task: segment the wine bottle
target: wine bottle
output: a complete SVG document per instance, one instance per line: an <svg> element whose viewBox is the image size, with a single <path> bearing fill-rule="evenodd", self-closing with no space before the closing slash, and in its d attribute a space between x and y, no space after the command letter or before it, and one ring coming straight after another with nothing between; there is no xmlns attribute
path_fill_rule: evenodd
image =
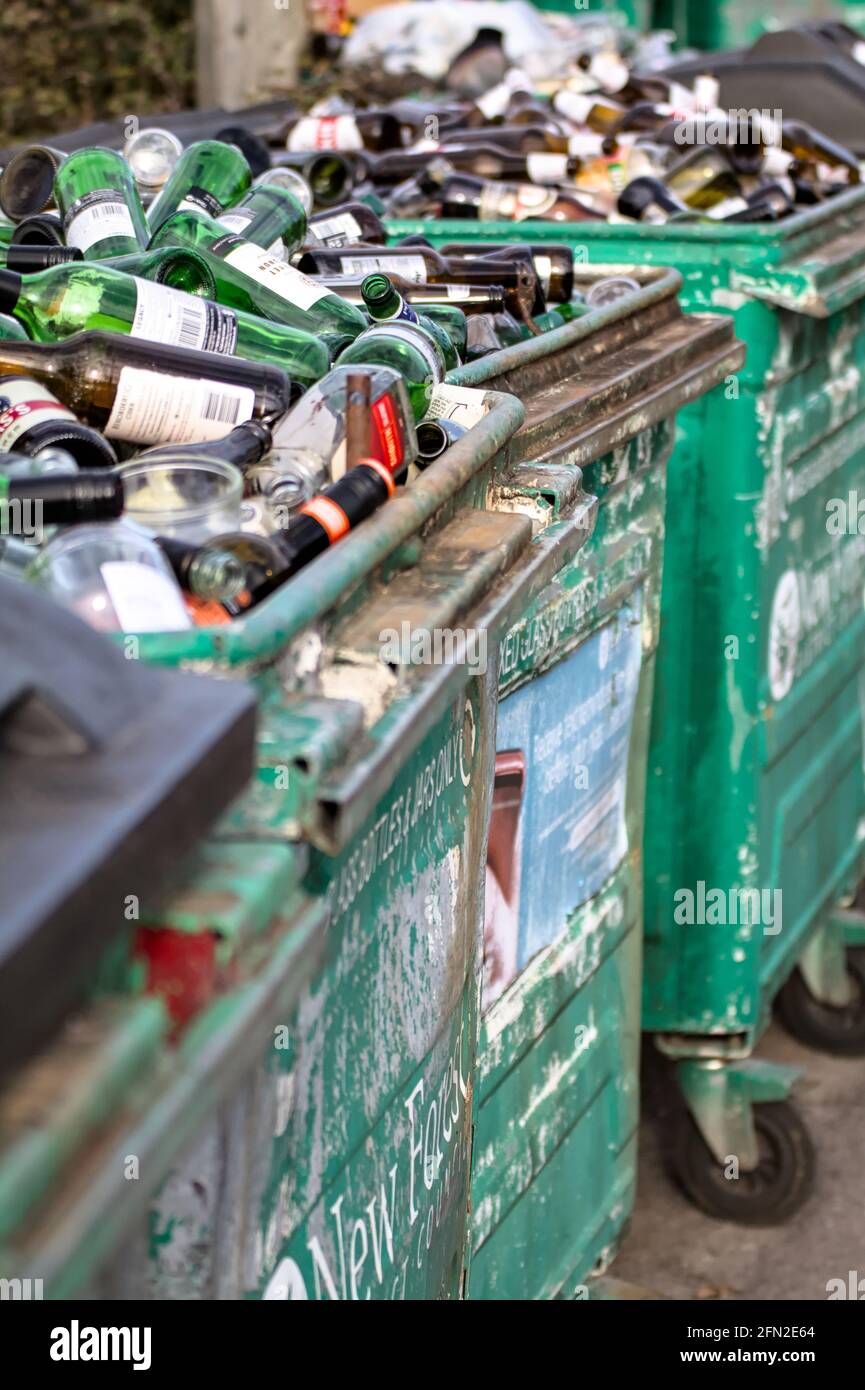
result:
<svg viewBox="0 0 865 1390"><path fill-rule="evenodd" d="M150 235L156 233L164 222L178 211L203 211L216 218L241 198L250 187L252 176L247 160L235 146L214 140L205 140L191 143L180 157L169 179L149 207L147 217Z"/></svg>
<svg viewBox="0 0 865 1390"><path fill-rule="evenodd" d="M0 267L23 273L31 273L59 264L65 264L82 260L83 256L80 248L63 246L22 244L13 242L0 250Z"/></svg>
<svg viewBox="0 0 865 1390"><path fill-rule="evenodd" d="M0 177L0 209L14 222L20 222L23 218L42 212L54 205L54 181L57 170L66 157L63 152L44 145L28 145L14 154L5 166Z"/></svg>
<svg viewBox="0 0 865 1390"><path fill-rule="evenodd" d="M389 366L337 366L310 389L274 429L273 447L264 460L247 475L250 481L259 491L270 493L274 482L290 477L317 488L342 476L347 467L348 397L349 376L362 372L369 377L370 389L368 455L378 459L396 476L403 472L415 457L416 445L413 415L405 384L398 371Z"/></svg>
<svg viewBox="0 0 865 1390"><path fill-rule="evenodd" d="M668 221L672 215L687 215L691 210L670 192L661 180L649 177L640 177L631 181L620 194L617 205L618 210L621 215L648 223L662 223Z"/></svg>
<svg viewBox="0 0 865 1390"><path fill-rule="evenodd" d="M151 244L153 248L175 245L190 246L203 257L215 275L219 302L239 309L256 312L268 319L319 335L332 334L348 342L365 326L364 316L353 306L348 304L300 271L243 238L225 230L213 219L202 213L179 212L163 223Z"/></svg>
<svg viewBox="0 0 865 1390"><path fill-rule="evenodd" d="M281 168L270 168L253 179L252 187L268 186L283 188L292 193L301 204L308 218L311 213L313 205L313 196L312 191L300 173L293 169L280 167Z"/></svg>
<svg viewBox="0 0 865 1390"><path fill-rule="evenodd" d="M236 426L225 436L209 441L205 444L159 445L144 450L135 457L153 460L164 454L169 455L173 461L205 455L207 459L216 459L233 465L244 472L258 463L272 446L272 430L268 421L252 418Z"/></svg>
<svg viewBox="0 0 865 1390"><path fill-rule="evenodd" d="M28 342L29 338L23 327L18 321L6 314L0 314L0 341L21 341Z"/></svg>
<svg viewBox="0 0 865 1390"><path fill-rule="evenodd" d="M88 328L104 329L177 349L195 349L219 354L224 368L232 364L226 380L240 384L238 358L273 364L290 373L291 379L302 390L323 375L330 365L327 347L310 334L261 320L256 316L234 311L165 284L157 284L102 265L79 264L57 266L25 278L12 271L0 270L0 313L13 313L36 343L55 343ZM190 361L177 371L181 375L206 376L208 366ZM110 350L124 354L129 365L133 360L128 349L112 338ZM159 371L171 358L160 353L147 369ZM256 373L247 367L241 384L253 387ZM108 354L103 340L99 352ZM142 348L135 361L149 350ZM75 401L66 400L80 413Z"/></svg>
<svg viewBox="0 0 865 1390"><path fill-rule="evenodd" d="M445 355L438 340L430 335L421 325L402 321L375 325L362 333L338 356L337 365L347 366L352 364L379 365L390 367L401 374L405 382L415 419L420 420L426 414L434 385L442 381L447 370Z"/></svg>
<svg viewBox="0 0 865 1390"><path fill-rule="evenodd" d="M401 147L402 134L399 120L387 110L360 110L345 114L318 116L303 116L290 119L283 127L281 134L291 152L319 151L324 150L356 151L366 149L375 151Z"/></svg>
<svg viewBox="0 0 865 1390"><path fill-rule="evenodd" d="M514 249L511 258L450 260L429 246L398 245L385 247L354 246L336 250L325 248L307 248L298 261L298 268L305 272L321 276L360 276L374 272L396 275L415 283L493 286L503 289L509 307L522 316L544 310L545 304L530 252Z"/></svg>
<svg viewBox="0 0 865 1390"><path fill-rule="evenodd" d="M143 207L147 208L165 185L183 153L183 145L171 131L157 127L147 127L139 130L126 141L122 153L130 168L139 191Z"/></svg>
<svg viewBox="0 0 865 1390"><path fill-rule="evenodd" d="M251 603L260 602L375 511L395 493L395 484L391 472L377 460L369 458L350 469L343 477L303 504L280 544L285 568L256 587L251 594Z"/></svg>
<svg viewBox="0 0 865 1390"><path fill-rule="evenodd" d="M72 409L60 402L44 384L27 375L7 375L0 359L0 456L12 450L33 456L45 448L61 445L82 468L111 467L117 465L117 457L110 443L102 434L79 421ZM0 356L7 351L7 344L0 346Z"/></svg>
<svg viewBox="0 0 865 1390"><path fill-rule="evenodd" d="M22 219L14 229L14 241L20 245L51 245L59 247L64 246L63 224L57 214L45 212Z"/></svg>
<svg viewBox="0 0 865 1390"><path fill-rule="evenodd" d="M270 254L284 259L302 245L306 236L307 220L303 206L289 190L273 185L253 186L242 200L215 220L219 226L266 250Z"/></svg>
<svg viewBox="0 0 865 1390"><path fill-rule="evenodd" d="M433 317L430 311L456 307L462 314L500 312L505 309L505 292L501 285L416 283L392 273L388 278L406 303L429 317ZM353 304L360 305L364 303L361 289L365 276L322 276L320 282Z"/></svg>
<svg viewBox="0 0 865 1390"><path fill-rule="evenodd" d="M420 470L425 469L440 456L454 443L466 433L466 426L445 418L424 420L417 427L418 451L415 465Z"/></svg>
<svg viewBox="0 0 865 1390"><path fill-rule="evenodd" d="M381 219L366 205L357 201L341 204L310 217L307 228L306 239L309 246L339 247L360 241L369 244L384 244L387 239L386 229Z"/></svg>
<svg viewBox="0 0 865 1390"><path fill-rule="evenodd" d="M288 379L280 368L219 355L96 331L77 334L56 344L5 342L0 345L0 373L35 378L44 388L35 403L45 404L44 385L54 387L59 398L79 417L108 436L138 443L185 443L222 438L231 427L253 417L276 418L286 411L291 397ZM43 436L41 446L64 436L59 424L53 439ZM74 440L63 444L75 454ZM8 394L9 382L3 382L3 394ZM33 382L26 382L26 390L32 393Z"/></svg>
<svg viewBox="0 0 865 1390"><path fill-rule="evenodd" d="M558 189L529 183L509 184L458 173L448 176L440 186L438 196L443 217L470 218L486 221L521 221L525 219L559 222L603 220L601 216L575 196Z"/></svg>
<svg viewBox="0 0 865 1390"><path fill-rule="evenodd" d="M320 208L328 208L345 200L355 181L355 171L351 162L343 155L336 151L325 153L283 153L275 156L272 169L287 168L296 171L310 188L315 205Z"/></svg>
<svg viewBox="0 0 865 1390"><path fill-rule="evenodd" d="M144 249L148 241L148 226L134 178L125 160L116 151L95 147L75 151L58 167L54 184L55 199L62 218L66 245L79 247L87 260L98 260Z"/></svg>
<svg viewBox="0 0 865 1390"><path fill-rule="evenodd" d="M547 299L558 302L571 300L574 288L574 266L572 249L565 244L550 243L521 243L521 250L530 252L535 270ZM478 257L507 259L511 256L513 248L494 243L473 242L469 243L449 243L440 247L441 254L451 260L474 260ZM453 297L465 313L473 312L471 306L464 303L456 293ZM476 311L481 312L499 312L502 306L491 304Z"/></svg>
<svg viewBox="0 0 865 1390"><path fill-rule="evenodd" d="M0 459L0 530L14 533L15 508L36 505L41 525L71 525L84 522L114 519L122 513L124 505L123 483L119 476L111 471L76 472L66 475L50 473L23 477L10 477L3 473Z"/></svg>
<svg viewBox="0 0 865 1390"><path fill-rule="evenodd" d="M361 298L371 318L378 322L402 319L414 324L418 324L418 315L397 290L388 276L374 271L361 281Z"/></svg>
<svg viewBox="0 0 865 1390"><path fill-rule="evenodd" d="M164 553L181 588L195 597L207 601L225 603L238 598L247 587L247 566L237 551L211 541L199 545L175 538L157 535L155 539Z"/></svg>
<svg viewBox="0 0 865 1390"><path fill-rule="evenodd" d="M573 178L580 170L582 163L580 157L563 152L554 154L547 150L526 152L498 147L494 137L497 132L491 132L489 142L482 144L446 144L439 153L456 170L485 179L517 179L543 185L561 183ZM396 184L423 171L429 165L429 152L401 151L382 156L370 165L370 173L377 185Z"/></svg>
<svg viewBox="0 0 865 1390"><path fill-rule="evenodd" d="M680 201L699 211L708 211L729 200L742 198L742 187L736 175L722 152L716 148L698 148L674 164L666 173L664 183L671 194Z"/></svg>
<svg viewBox="0 0 865 1390"><path fill-rule="evenodd" d="M270 169L271 157L267 143L258 135L245 126L232 125L223 127L213 135L214 140L235 146L244 156L248 162L253 179Z"/></svg>

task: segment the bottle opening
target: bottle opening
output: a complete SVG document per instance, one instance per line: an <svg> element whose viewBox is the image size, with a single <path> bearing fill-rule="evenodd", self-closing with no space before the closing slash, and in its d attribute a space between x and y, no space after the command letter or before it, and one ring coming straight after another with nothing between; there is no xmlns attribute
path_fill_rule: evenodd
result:
<svg viewBox="0 0 865 1390"><path fill-rule="evenodd" d="M368 304L377 305L384 303L389 297L393 288L388 276L378 273L374 273L365 277L361 285L361 296Z"/></svg>

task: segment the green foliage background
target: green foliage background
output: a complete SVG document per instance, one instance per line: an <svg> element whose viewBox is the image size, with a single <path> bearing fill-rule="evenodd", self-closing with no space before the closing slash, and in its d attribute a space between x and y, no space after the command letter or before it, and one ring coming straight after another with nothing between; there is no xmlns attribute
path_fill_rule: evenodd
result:
<svg viewBox="0 0 865 1390"><path fill-rule="evenodd" d="M0 144L16 142L28 136L68 130L113 116L172 110L194 105L193 0L0 0Z"/></svg>

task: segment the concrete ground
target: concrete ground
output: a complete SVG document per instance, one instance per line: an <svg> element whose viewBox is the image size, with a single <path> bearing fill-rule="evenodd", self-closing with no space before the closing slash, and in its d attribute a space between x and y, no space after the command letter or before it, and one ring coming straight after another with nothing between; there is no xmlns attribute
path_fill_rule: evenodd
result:
<svg viewBox="0 0 865 1390"><path fill-rule="evenodd" d="M852 1270L865 1281L865 1059L848 1061L806 1050L775 1025L761 1042L757 1055L800 1066L806 1071L793 1096L816 1144L818 1163L816 1185L810 1200L786 1226L756 1231L712 1220L691 1206L666 1172L661 1154L661 1127L670 1121L652 1069L644 1094L638 1195L632 1223L610 1275L674 1299L826 1300L826 1282L836 1277L847 1281Z"/></svg>

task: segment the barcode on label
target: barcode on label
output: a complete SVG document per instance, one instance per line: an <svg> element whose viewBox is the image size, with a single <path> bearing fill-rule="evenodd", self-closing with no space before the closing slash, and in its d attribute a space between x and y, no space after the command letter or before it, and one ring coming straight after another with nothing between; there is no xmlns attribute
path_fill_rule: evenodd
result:
<svg viewBox="0 0 865 1390"><path fill-rule="evenodd" d="M201 345L203 312L199 305L180 305L180 312L181 316L177 336L177 346L197 348Z"/></svg>
<svg viewBox="0 0 865 1390"><path fill-rule="evenodd" d="M201 414L205 420L216 420L233 426L237 421L240 407L242 402L240 397L208 392L205 396Z"/></svg>
<svg viewBox="0 0 865 1390"><path fill-rule="evenodd" d="M94 204L90 210L92 217L97 220L104 218L110 218L124 215L127 211L125 205L119 201L115 203L110 203Z"/></svg>

